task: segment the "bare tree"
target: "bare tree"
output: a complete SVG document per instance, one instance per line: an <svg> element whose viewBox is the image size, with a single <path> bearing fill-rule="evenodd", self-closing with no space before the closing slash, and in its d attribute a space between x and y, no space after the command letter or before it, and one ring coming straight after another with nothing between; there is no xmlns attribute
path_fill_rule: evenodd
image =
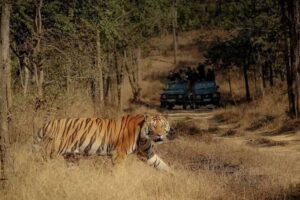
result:
<svg viewBox="0 0 300 200"><path fill-rule="evenodd" d="M43 97L43 88L44 76L43 63L43 59L41 55L41 43L43 31L42 26L42 16L41 12L43 5L43 0L36 0L36 6L35 25L35 32L33 40L34 40L34 46L33 50L32 61L34 72L35 79L38 91L38 95L41 100Z"/></svg>
<svg viewBox="0 0 300 200"><path fill-rule="evenodd" d="M244 60L243 67L243 71L245 86L246 96L246 100L249 101L251 100L250 89L249 84L248 71L249 65L248 60L247 58L245 62Z"/></svg>
<svg viewBox="0 0 300 200"><path fill-rule="evenodd" d="M103 107L104 101L104 91L103 74L103 70L101 56L101 49L100 36L100 32L97 28L96 35L96 47L97 53L96 58L96 62L98 73L98 88L97 88L99 95L98 100L99 98L99 103L100 107Z"/></svg>
<svg viewBox="0 0 300 200"><path fill-rule="evenodd" d="M172 0L173 17L172 29L173 31L173 40L174 56L174 63L176 66L177 62L177 52L178 48L177 39L177 0Z"/></svg>
<svg viewBox="0 0 300 200"><path fill-rule="evenodd" d="M9 43L9 34L10 30L9 26L10 22L11 2L9 0L5 0L2 4L1 27L1 39L2 43L1 43L0 74L0 86L1 84L0 93L0 110L1 115L0 140L0 156L1 166L0 179L2 188L5 188L8 177L8 165L7 167L8 159L8 155L7 155L9 144L9 127L8 123L9 111L8 109L12 102L11 98L10 100L8 89L9 89L8 84L10 73L11 68L10 64Z"/></svg>
<svg viewBox="0 0 300 200"><path fill-rule="evenodd" d="M261 96L263 97L265 96L265 92L264 79L263 64L262 66L261 56L259 52L257 59L258 61L258 70L260 81L259 81L260 83L259 84Z"/></svg>
<svg viewBox="0 0 300 200"><path fill-rule="evenodd" d="M289 104L289 114L293 117L298 117L299 113L299 75L298 73L299 57L299 2L296 0L287 0L289 1L280 0L281 14L282 25L283 29L284 43L284 49L285 59L287 78L287 84Z"/></svg>
<svg viewBox="0 0 300 200"><path fill-rule="evenodd" d="M215 8L216 6L215 11L215 16L219 16L221 14L222 10L222 2L223 4L222 0L215 0Z"/></svg>
<svg viewBox="0 0 300 200"><path fill-rule="evenodd" d="M139 74L140 68L139 64L140 50L138 50L138 52L136 55L132 52L134 51L129 51L129 55L127 55L127 51L125 49L124 52L124 62L125 68L127 72L128 77L131 87L133 95L133 102L134 102L138 103L141 102L141 88L139 84Z"/></svg>

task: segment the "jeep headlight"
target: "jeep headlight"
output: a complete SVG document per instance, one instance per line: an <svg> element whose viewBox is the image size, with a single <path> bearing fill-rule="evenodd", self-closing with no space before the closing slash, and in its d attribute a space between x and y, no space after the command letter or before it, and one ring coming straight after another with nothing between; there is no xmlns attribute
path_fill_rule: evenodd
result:
<svg viewBox="0 0 300 200"><path fill-rule="evenodd" d="M215 98L219 97L218 96L218 93L214 93L213 96Z"/></svg>
<svg viewBox="0 0 300 200"><path fill-rule="evenodd" d="M164 94L161 96L164 100L166 97L166 95Z"/></svg>
<svg viewBox="0 0 300 200"><path fill-rule="evenodd" d="M178 95L178 98L181 99L183 98L183 95Z"/></svg>

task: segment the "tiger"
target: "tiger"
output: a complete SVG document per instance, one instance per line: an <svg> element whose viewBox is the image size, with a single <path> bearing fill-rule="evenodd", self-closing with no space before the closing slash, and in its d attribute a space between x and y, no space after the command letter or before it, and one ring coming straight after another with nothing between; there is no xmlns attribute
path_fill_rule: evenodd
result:
<svg viewBox="0 0 300 200"><path fill-rule="evenodd" d="M136 152L139 158L147 162L147 164L159 170L169 172L170 168L153 150L153 144L162 142L174 138L174 131L165 117L161 115L155 115L151 116L138 114L139 115L126 115L122 117L113 119L95 118L75 118L55 119L43 125L38 131L34 138L34 145L37 145L44 156L51 158L60 155L64 157L71 155L82 155L86 156L95 155L104 155L111 156L112 162L114 164L119 164L123 162L128 155Z"/></svg>

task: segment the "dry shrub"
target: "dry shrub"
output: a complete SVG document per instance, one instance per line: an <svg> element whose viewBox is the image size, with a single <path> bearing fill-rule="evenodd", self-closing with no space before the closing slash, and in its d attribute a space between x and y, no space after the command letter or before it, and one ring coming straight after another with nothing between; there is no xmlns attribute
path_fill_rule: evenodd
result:
<svg viewBox="0 0 300 200"><path fill-rule="evenodd" d="M252 139L247 142L249 145L256 146L268 147L277 146L284 146L288 143L281 141L276 141L266 138L255 138L257 139Z"/></svg>
<svg viewBox="0 0 300 200"><path fill-rule="evenodd" d="M275 130L270 132L267 132L263 135L268 136L280 135L287 134L295 134L300 128L300 120L295 120L287 119L282 121L280 126L279 128Z"/></svg>
<svg viewBox="0 0 300 200"><path fill-rule="evenodd" d="M267 115L265 116L259 117L258 115L258 119L250 123L250 125L245 129L249 131L254 131L263 127L268 124L273 122L275 118L276 117L272 116Z"/></svg>
<svg viewBox="0 0 300 200"><path fill-rule="evenodd" d="M277 128L282 120L286 115L286 97L282 94L282 90L279 89L279 91L272 91L262 98L254 100L252 102L239 105L235 106L230 106L218 110L216 116L215 114L214 120L219 123L227 123L225 124L234 123L238 123L245 129L249 131L254 131L258 129L266 127L266 128L273 129Z"/></svg>
<svg viewBox="0 0 300 200"><path fill-rule="evenodd" d="M197 125L195 121L177 121L173 123L172 126L174 129L176 133L176 134L181 135L197 135L195 134L203 135L205 131L198 126Z"/></svg>
<svg viewBox="0 0 300 200"><path fill-rule="evenodd" d="M228 137L235 136L237 133L237 131L233 129L229 129L225 131L222 135L224 137Z"/></svg>
<svg viewBox="0 0 300 200"><path fill-rule="evenodd" d="M240 113L238 112L236 112L236 110L232 108L231 109L229 108L230 109L226 108L228 109L223 109L217 113L218 114L214 115L213 120L219 123L235 123L239 122L240 118Z"/></svg>

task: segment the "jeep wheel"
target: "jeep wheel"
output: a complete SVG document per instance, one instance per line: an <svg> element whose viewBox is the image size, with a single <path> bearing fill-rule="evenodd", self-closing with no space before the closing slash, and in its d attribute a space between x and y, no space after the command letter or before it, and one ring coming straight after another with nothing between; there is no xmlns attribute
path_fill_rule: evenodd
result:
<svg viewBox="0 0 300 200"><path fill-rule="evenodd" d="M170 110L174 109L173 108L173 105L171 104L170 104L166 107Z"/></svg>
<svg viewBox="0 0 300 200"><path fill-rule="evenodd" d="M216 107L220 107L221 105L220 106L220 101L216 102L215 105Z"/></svg>
<svg viewBox="0 0 300 200"><path fill-rule="evenodd" d="M160 106L161 108L165 108L166 107L166 103L161 103Z"/></svg>

